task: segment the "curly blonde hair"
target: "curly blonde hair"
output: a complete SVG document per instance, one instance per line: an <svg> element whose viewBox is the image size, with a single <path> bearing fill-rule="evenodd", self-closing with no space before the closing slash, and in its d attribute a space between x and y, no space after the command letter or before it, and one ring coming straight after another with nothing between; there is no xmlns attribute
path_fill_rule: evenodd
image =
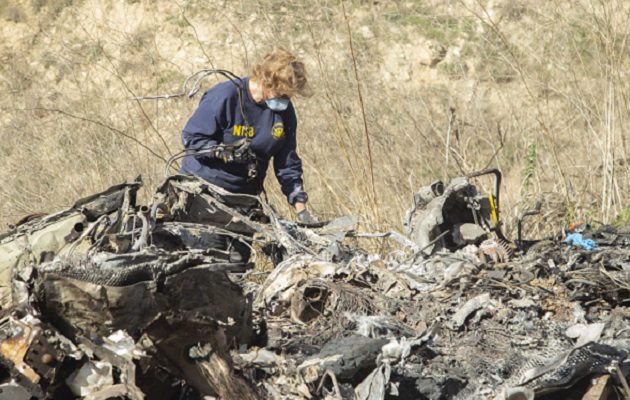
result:
<svg viewBox="0 0 630 400"><path fill-rule="evenodd" d="M262 62L254 66L252 72L252 79L258 82L264 81L266 87L281 96L287 96L292 97L296 95L306 96L310 96L312 93L307 81L306 70L304 64L295 57L294 55L283 48L278 48L269 53L263 58Z"/></svg>

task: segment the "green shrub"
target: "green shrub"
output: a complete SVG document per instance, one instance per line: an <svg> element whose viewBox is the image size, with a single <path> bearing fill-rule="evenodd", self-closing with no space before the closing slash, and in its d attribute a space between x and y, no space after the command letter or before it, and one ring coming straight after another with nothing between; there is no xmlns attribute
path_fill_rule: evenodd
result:
<svg viewBox="0 0 630 400"><path fill-rule="evenodd" d="M614 221L614 225L618 227L630 225L630 208L627 209L624 209L621 213L616 216Z"/></svg>

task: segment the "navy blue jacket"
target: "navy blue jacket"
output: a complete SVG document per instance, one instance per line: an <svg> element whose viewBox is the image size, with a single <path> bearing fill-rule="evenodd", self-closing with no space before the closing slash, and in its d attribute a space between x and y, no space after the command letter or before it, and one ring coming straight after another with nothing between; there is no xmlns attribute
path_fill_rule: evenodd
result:
<svg viewBox="0 0 630 400"><path fill-rule="evenodd" d="M244 99L243 109L250 124L249 132L245 132L245 123L239 102L239 91L234 83L230 81L222 82L205 92L197 109L188 121L182 132L182 144L187 149L199 149L223 143L230 144L249 135L251 139L251 147L256 155L258 164L258 178L248 180L247 165L236 163L227 163L210 155L191 155L184 157L180 173L185 174L193 174L227 190L236 193L259 194L271 159L273 156L276 176L290 204L297 202L306 202L307 196L303 189L302 172L302 163L296 151L296 135L297 121L294 108L291 103L285 111L275 112L266 107L265 103L254 103L248 88L249 78L244 78L242 82Z"/></svg>

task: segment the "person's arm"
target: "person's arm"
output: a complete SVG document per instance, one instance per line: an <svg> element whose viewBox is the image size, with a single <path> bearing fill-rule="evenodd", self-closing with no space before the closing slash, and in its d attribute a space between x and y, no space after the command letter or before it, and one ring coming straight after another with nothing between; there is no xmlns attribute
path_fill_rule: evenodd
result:
<svg viewBox="0 0 630 400"><path fill-rule="evenodd" d="M182 143L185 149L204 149L218 144L221 139L221 134L226 124L227 105L229 102L225 95L214 88L205 93L200 102L198 107L188 121L182 132ZM212 154L206 154L205 157L212 157Z"/></svg>
<svg viewBox="0 0 630 400"><path fill-rule="evenodd" d="M302 162L297 153L296 148L296 136L294 128L288 132L285 145L281 151L274 156L274 167L278 181L279 181L283 192L286 195L289 202L296 210L298 223L306 225L318 225L319 221L308 213L306 205L308 199L308 195L304 190L302 176L303 172L302 167ZM294 123L293 128L297 125Z"/></svg>
<svg viewBox="0 0 630 400"><path fill-rule="evenodd" d="M308 196L303 187L302 173L303 175L302 162L297 153L296 146L295 122L292 127L285 125L285 129L287 129L284 146L274 157L274 168L276 176L283 192L287 198L289 203L294 206L298 212L305 208ZM300 210L297 210L299 206Z"/></svg>

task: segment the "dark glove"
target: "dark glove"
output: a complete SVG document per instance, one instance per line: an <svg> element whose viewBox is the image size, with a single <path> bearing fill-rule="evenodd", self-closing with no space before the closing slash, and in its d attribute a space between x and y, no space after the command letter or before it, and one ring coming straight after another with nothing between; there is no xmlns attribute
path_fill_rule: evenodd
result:
<svg viewBox="0 0 630 400"><path fill-rule="evenodd" d="M221 159L226 163L238 163L242 164L249 163L255 160L255 156L250 148L251 142L242 139L232 144L220 146L216 151L215 156L220 159Z"/></svg>
<svg viewBox="0 0 630 400"><path fill-rule="evenodd" d="M243 162L237 158L239 157L235 156L234 149L228 148L223 148L225 149L221 149L217 150L215 156L220 159L225 163L241 163Z"/></svg>
<svg viewBox="0 0 630 400"><path fill-rule="evenodd" d="M298 224L309 227L315 227L323 225L318 221L318 219L314 217L309 213L307 209L305 209L297 213L297 220Z"/></svg>

